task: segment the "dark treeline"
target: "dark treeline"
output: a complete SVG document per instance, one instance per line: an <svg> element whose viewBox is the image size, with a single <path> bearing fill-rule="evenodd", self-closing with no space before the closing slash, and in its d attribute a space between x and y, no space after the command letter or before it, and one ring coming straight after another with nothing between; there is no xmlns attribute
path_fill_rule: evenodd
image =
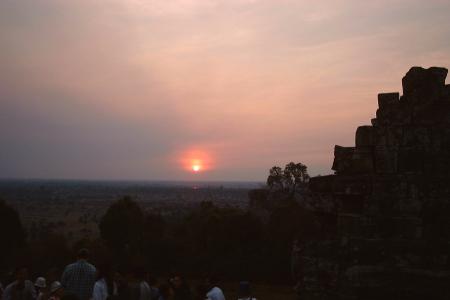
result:
<svg viewBox="0 0 450 300"><path fill-rule="evenodd" d="M313 215L299 205L299 199L307 193L308 176L304 165L290 163L283 169L275 167L270 170L267 187L249 191L249 208L218 207L210 202L203 202L180 219L166 219L161 215L144 212L136 201L129 197L123 197L112 204L99 222L100 237L91 240L83 239L69 246L64 235L50 231L31 241L27 240L25 231L16 212L4 202L0 202L0 225L3 243L0 249L0 267L5 273L20 265L26 265L36 276L51 273L61 273L63 267L69 263L78 249L89 248L91 252L91 261L96 265L110 264L119 269L142 267L155 276L168 276L179 272L191 278L201 278L207 274L216 274L223 279L232 280L250 279L273 283L289 283L291 279L290 259L293 241L312 239L318 234L318 229Z"/></svg>

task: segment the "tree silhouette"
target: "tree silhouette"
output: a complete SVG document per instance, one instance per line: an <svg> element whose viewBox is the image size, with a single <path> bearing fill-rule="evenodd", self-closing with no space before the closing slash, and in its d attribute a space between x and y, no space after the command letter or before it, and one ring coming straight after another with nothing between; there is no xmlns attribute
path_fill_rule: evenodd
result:
<svg viewBox="0 0 450 300"><path fill-rule="evenodd" d="M120 252L126 249L131 250L138 250L141 246L143 235L144 215L138 204L129 197L125 197L115 202L110 206L105 214L100 220L99 227L101 236L112 249Z"/></svg>
<svg viewBox="0 0 450 300"><path fill-rule="evenodd" d="M25 230L22 225L19 215L16 210L4 202L5 201L0 200L0 235L2 238L2 245L0 248L0 266L4 266L6 262L10 261L12 254L17 250L25 245L26 234Z"/></svg>
<svg viewBox="0 0 450 300"><path fill-rule="evenodd" d="M283 181L284 172L283 171L280 167L276 166L273 166L269 171L269 175L267 179L267 184L271 189L274 188L278 188L282 189L284 188Z"/></svg>
<svg viewBox="0 0 450 300"><path fill-rule="evenodd" d="M310 178L307 171L307 166L301 163L290 162L286 165L284 170L277 166L272 167L269 171L269 175L267 179L267 185L272 189L276 189L281 190L287 192L294 193L298 187L302 186L308 182Z"/></svg>

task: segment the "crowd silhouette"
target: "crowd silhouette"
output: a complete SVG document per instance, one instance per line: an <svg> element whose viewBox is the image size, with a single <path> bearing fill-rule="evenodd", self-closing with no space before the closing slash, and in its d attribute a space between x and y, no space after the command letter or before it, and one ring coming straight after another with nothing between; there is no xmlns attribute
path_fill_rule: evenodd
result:
<svg viewBox="0 0 450 300"><path fill-rule="evenodd" d="M95 266L89 262L89 249L83 248L78 251L76 262L66 266L59 277L53 270L47 273L47 277L39 276L34 281L30 280L28 267L22 266L17 268L9 281L0 282L1 300L116 300L225 300L225 296L220 286L219 280L214 276L208 276L198 281L194 289L189 285L187 280L180 274L174 274L166 280L158 280L141 266L128 267L123 270L115 269L112 264L103 264ZM239 285L239 300L257 300L251 296L250 285L248 281L241 281Z"/></svg>

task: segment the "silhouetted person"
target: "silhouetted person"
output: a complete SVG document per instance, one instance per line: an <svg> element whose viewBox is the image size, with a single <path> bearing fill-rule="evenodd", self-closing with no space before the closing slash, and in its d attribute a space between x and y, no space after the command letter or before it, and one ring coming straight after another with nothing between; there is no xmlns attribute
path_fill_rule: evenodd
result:
<svg viewBox="0 0 450 300"><path fill-rule="evenodd" d="M114 274L111 269L110 265L106 264L98 267L98 273L97 280L94 285L92 297L92 300L103 300L112 299L116 298L117 294L117 286L114 280Z"/></svg>
<svg viewBox="0 0 450 300"><path fill-rule="evenodd" d="M141 289L140 280L138 274L139 273L137 268L132 268L134 269L128 269L126 277L128 288L128 299L133 300L140 300L141 294Z"/></svg>
<svg viewBox="0 0 450 300"><path fill-rule="evenodd" d="M151 288L148 282L147 281L147 272L141 267L135 267L135 272L139 286L139 299L137 300L152 300L152 293Z"/></svg>
<svg viewBox="0 0 450 300"><path fill-rule="evenodd" d="M38 277L35 282L34 284L36 291L37 296L36 300L46 300L48 297L49 291L48 287L46 283L46 279L43 277Z"/></svg>
<svg viewBox="0 0 450 300"><path fill-rule="evenodd" d="M64 289L62 285L59 281L55 281L51 284L50 289L50 298L49 296L48 300L61 300L64 294Z"/></svg>
<svg viewBox="0 0 450 300"><path fill-rule="evenodd" d="M192 298L191 292L189 286L185 280L181 275L175 275L172 280L172 285L174 293L174 300L191 300Z"/></svg>
<svg viewBox="0 0 450 300"><path fill-rule="evenodd" d="M79 300L88 300L91 298L96 277L96 269L94 266L87 262L89 255L89 251L86 249L81 249L78 253L77 260L76 262L67 266L64 271L61 280L62 286L64 287L67 294L72 294L76 295Z"/></svg>
<svg viewBox="0 0 450 300"><path fill-rule="evenodd" d="M158 300L172 300L173 298L173 291L171 287L168 283L164 283L159 286L160 296Z"/></svg>
<svg viewBox="0 0 450 300"><path fill-rule="evenodd" d="M114 278L115 276L115 281L117 285L117 289L118 299L125 300L131 299L130 298L130 291L128 286L128 282L123 274L124 273L116 272Z"/></svg>
<svg viewBox="0 0 450 300"><path fill-rule="evenodd" d="M225 300L225 297L222 290L218 287L218 280L216 277L212 276L212 277L206 279L206 284L208 288L208 291L206 295L209 299L214 300Z"/></svg>
<svg viewBox="0 0 450 300"><path fill-rule="evenodd" d="M159 290L157 286L157 279L154 277L148 274L147 279L150 289L151 300L158 300L160 295Z"/></svg>
<svg viewBox="0 0 450 300"><path fill-rule="evenodd" d="M28 274L28 270L23 267L16 270L15 275L15 281L8 285L5 289L3 293L3 300L34 300L36 297L36 291L33 284L30 280L27 280Z"/></svg>

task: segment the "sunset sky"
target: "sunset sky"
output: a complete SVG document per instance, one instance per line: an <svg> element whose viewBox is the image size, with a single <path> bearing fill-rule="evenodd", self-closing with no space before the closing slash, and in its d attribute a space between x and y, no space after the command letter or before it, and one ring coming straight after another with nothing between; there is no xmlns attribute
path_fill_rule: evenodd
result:
<svg viewBox="0 0 450 300"><path fill-rule="evenodd" d="M370 122L376 112L378 92L401 91L401 78L413 65L450 67L450 1L428 0L338 1L238 0L0 0L0 178L219 180L264 180L270 167L294 161L306 164L313 175L331 173L334 144L353 146L356 127ZM195 164L202 164L200 171L193 172Z"/></svg>

